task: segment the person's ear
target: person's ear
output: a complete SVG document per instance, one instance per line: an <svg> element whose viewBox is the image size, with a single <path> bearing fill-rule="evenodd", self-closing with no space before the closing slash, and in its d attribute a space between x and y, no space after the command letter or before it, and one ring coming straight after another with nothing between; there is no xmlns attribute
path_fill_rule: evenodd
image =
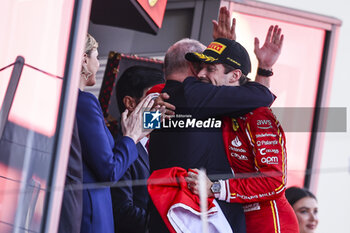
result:
<svg viewBox="0 0 350 233"><path fill-rule="evenodd" d="M236 69L234 70L230 72L229 71L230 76L229 79L229 83L235 83L239 82L240 76L241 78L242 73L240 69Z"/></svg>
<svg viewBox="0 0 350 233"><path fill-rule="evenodd" d="M135 98L134 98L130 96L125 96L123 99L124 107L125 105L126 109L128 109L129 112L135 111L134 110L137 105Z"/></svg>
<svg viewBox="0 0 350 233"><path fill-rule="evenodd" d="M193 75L194 74L196 76L197 76L199 71L198 66L199 68L199 63L191 62L187 61L189 65L189 67Z"/></svg>

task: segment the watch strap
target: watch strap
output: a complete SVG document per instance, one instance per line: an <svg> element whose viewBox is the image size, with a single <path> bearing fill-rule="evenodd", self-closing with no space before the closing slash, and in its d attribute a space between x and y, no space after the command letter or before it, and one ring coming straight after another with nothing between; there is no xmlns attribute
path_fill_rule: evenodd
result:
<svg viewBox="0 0 350 233"><path fill-rule="evenodd" d="M273 75L273 71L271 70L264 69L262 68L258 68L257 73L259 76L269 77Z"/></svg>

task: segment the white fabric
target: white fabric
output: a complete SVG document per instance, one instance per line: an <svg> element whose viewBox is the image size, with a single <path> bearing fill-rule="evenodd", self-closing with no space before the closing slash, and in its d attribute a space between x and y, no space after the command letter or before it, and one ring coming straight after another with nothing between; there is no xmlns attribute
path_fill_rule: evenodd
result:
<svg viewBox="0 0 350 233"><path fill-rule="evenodd" d="M177 233L202 233L202 226L200 214L201 213L188 206L182 203L177 203L170 207L167 216L171 224ZM212 207L208 212L208 223L209 227L208 228L210 233L233 233L233 232L228 222L216 200L214 200L215 207Z"/></svg>
<svg viewBox="0 0 350 233"><path fill-rule="evenodd" d="M144 148L146 152L148 152L148 148L147 150L146 145L149 139L147 138L149 137L143 137L140 141L141 144Z"/></svg>
<svg viewBox="0 0 350 233"><path fill-rule="evenodd" d="M225 181L221 180L219 180L220 186L221 186L219 195L217 196L219 197L214 196L220 200L225 201L226 201L226 194L228 191L227 189L226 191L226 186Z"/></svg>

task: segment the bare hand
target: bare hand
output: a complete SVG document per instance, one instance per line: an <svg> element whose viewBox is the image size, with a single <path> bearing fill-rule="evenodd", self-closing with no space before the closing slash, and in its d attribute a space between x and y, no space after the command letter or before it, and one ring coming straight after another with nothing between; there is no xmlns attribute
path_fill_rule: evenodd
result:
<svg viewBox="0 0 350 233"><path fill-rule="evenodd" d="M121 121L122 131L124 136L128 136L134 140L135 144L139 142L142 138L146 136L153 131L151 130L153 129L144 129L143 124L143 112L145 111L149 111L152 107L154 103L154 102L151 95L149 95L141 101L136 107L133 112L132 111L128 117L128 110L126 109L122 114Z"/></svg>
<svg viewBox="0 0 350 233"><path fill-rule="evenodd" d="M257 58L259 63L258 67L265 69L271 69L277 60L281 52L284 36L281 32L281 28L279 28L278 25L274 25L276 26L271 25L268 30L265 41L264 45L260 48L259 47L259 39L255 37L254 46L254 52Z"/></svg>
<svg viewBox="0 0 350 233"><path fill-rule="evenodd" d="M199 195L199 175L200 170L196 169L190 169L188 170L192 170L187 173L188 175L185 179L188 184L188 187L194 194ZM206 175L206 180L207 192L209 197L213 197L214 195L211 190L212 183Z"/></svg>
<svg viewBox="0 0 350 233"><path fill-rule="evenodd" d="M170 118L171 116L175 114L175 112L174 112L176 108L175 106L165 101L166 100L170 98L170 96L166 93L160 93L160 94L155 100L155 106L160 106L165 108L165 118Z"/></svg>
<svg viewBox="0 0 350 233"><path fill-rule="evenodd" d="M232 25L230 25L230 18L231 18L229 10L228 10L225 6L220 8L218 20L220 21L218 23L216 20L212 20L213 26L213 36L214 40L218 39L219 38L224 38L232 40L236 40L235 28L236 26L236 20L234 17L232 20Z"/></svg>

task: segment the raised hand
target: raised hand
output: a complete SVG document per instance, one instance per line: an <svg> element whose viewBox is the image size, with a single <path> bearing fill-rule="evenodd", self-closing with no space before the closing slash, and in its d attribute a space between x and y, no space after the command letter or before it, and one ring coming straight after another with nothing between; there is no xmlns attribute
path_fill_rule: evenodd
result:
<svg viewBox="0 0 350 233"><path fill-rule="evenodd" d="M164 115L161 116L164 116L165 118L169 118L174 115L175 115L175 106L165 101L171 97L166 93L160 93L160 94L154 101L156 106L160 106L164 108L165 110Z"/></svg>
<svg viewBox="0 0 350 233"><path fill-rule="evenodd" d="M133 112L131 112L128 116L128 110L126 109L122 114L121 121L122 131L124 136L127 136L134 140L135 144L139 142L142 138L148 135L153 130L149 129L144 129L143 126L143 112L145 111L149 111L152 109L154 102L152 99L152 95L149 95L141 101L136 107Z"/></svg>
<svg viewBox="0 0 350 233"><path fill-rule="evenodd" d="M261 48L259 48L259 39L255 37L254 46L254 52L257 58L259 63L258 67L265 69L271 69L277 60L281 52L282 47L284 38L284 34L281 34L282 30L276 24L275 26L271 25L268 30L266 37L265 42Z"/></svg>
<svg viewBox="0 0 350 233"><path fill-rule="evenodd" d="M218 38L224 38L232 40L236 40L235 28L236 24L236 20L234 17L232 20L232 25L230 25L230 12L225 6L220 8L218 20L220 21L218 23L216 20L212 20L213 26L213 39L215 40Z"/></svg>

